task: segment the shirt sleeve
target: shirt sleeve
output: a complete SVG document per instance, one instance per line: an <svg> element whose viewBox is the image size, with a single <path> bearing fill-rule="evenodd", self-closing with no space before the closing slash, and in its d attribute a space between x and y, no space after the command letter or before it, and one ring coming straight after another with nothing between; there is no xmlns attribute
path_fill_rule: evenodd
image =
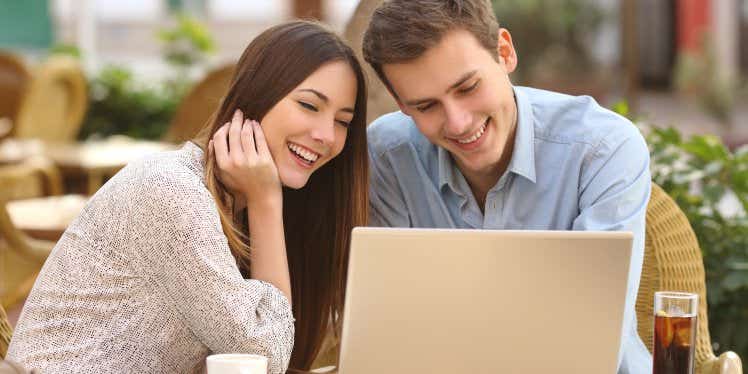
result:
<svg viewBox="0 0 748 374"><path fill-rule="evenodd" d="M294 340L294 321L289 301L275 286L262 281L244 279L239 271L222 230L216 207L210 195L201 184L182 181L156 180L148 184L148 193L135 198L132 208L139 213L132 215L144 232L138 233L137 245L140 250L140 264L169 307L181 317L195 335L214 353L250 353L263 355L269 358L269 373L285 373L289 362Z"/></svg>
<svg viewBox="0 0 748 374"><path fill-rule="evenodd" d="M404 197L397 180L394 169L391 166L386 153L377 155L371 146L369 149L370 167L369 218L369 225L383 227L412 227Z"/></svg>
<svg viewBox="0 0 748 374"><path fill-rule="evenodd" d="M625 128L627 136L623 136L618 131L607 139L623 139L616 142L603 140L588 157L583 168L580 183L579 214L573 222L573 230L618 231L633 231L633 243L625 303L622 347L626 346L628 340L637 339L635 306L643 263L645 240L645 224L646 210L650 194L651 180L649 169L649 154L645 141L633 125L629 124L630 128ZM624 353L623 347L619 353L619 367Z"/></svg>

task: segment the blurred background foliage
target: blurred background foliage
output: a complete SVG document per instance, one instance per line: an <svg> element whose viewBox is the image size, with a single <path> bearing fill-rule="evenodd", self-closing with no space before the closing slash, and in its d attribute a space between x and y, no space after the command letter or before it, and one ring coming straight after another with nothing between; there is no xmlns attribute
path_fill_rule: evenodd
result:
<svg viewBox="0 0 748 374"><path fill-rule="evenodd" d="M605 11L595 3L587 0L493 0L493 8L501 27L507 28L512 34L521 63L512 78L518 83L537 86L556 85L554 81L562 81L557 84L568 86L571 82L597 77L600 67L593 55L591 48L594 44L592 40L607 16Z"/></svg>
<svg viewBox="0 0 748 374"><path fill-rule="evenodd" d="M102 137L119 134L141 139L158 139L165 133L179 103L195 81L195 71L203 67L210 55L215 52L215 43L206 26L189 16L177 13L173 27L161 29L155 36L162 44L162 57L168 66L169 75L158 81L146 81L139 79L133 71L126 66L112 65L103 68L89 80L89 108L79 134L79 138ZM56 46L52 52L70 54L75 56L80 54L73 46Z"/></svg>

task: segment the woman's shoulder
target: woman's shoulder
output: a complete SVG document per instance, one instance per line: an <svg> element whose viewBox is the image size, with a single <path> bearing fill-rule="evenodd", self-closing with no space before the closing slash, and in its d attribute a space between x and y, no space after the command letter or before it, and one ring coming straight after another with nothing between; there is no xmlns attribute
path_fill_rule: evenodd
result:
<svg viewBox="0 0 748 374"><path fill-rule="evenodd" d="M91 198L89 205L98 206L105 205L134 213L147 207L157 205L162 209L170 207L174 208L203 210L213 205L212 196L205 185L201 154L197 155L193 150L186 146L179 150L156 153L130 163L113 177Z"/></svg>
<svg viewBox="0 0 748 374"><path fill-rule="evenodd" d="M186 146L180 149L172 151L158 152L130 163L112 178L108 183L114 185L119 190L132 190L132 192L143 192L149 194L160 192L166 193L173 192L192 193L209 191L205 188L202 156L195 154Z"/></svg>

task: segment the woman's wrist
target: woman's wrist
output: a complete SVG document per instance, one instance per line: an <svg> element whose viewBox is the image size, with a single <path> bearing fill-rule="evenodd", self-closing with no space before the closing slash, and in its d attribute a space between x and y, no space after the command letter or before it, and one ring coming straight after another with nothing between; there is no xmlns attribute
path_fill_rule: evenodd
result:
<svg viewBox="0 0 748 374"><path fill-rule="evenodd" d="M253 210L259 212L267 210L272 211L282 211L282 195L278 194L277 196L251 197L245 194L244 197L248 210L253 211Z"/></svg>

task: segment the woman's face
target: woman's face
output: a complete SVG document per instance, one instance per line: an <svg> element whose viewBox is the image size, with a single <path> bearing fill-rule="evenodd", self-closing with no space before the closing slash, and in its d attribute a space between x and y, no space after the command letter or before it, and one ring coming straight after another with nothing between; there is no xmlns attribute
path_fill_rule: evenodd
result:
<svg viewBox="0 0 748 374"><path fill-rule="evenodd" d="M280 180L284 186L296 189L303 188L312 173L340 153L345 143L349 124L353 117L357 91L356 76L348 63L343 61L334 61L323 65L272 107L260 122L265 134L269 148L278 170Z"/></svg>

